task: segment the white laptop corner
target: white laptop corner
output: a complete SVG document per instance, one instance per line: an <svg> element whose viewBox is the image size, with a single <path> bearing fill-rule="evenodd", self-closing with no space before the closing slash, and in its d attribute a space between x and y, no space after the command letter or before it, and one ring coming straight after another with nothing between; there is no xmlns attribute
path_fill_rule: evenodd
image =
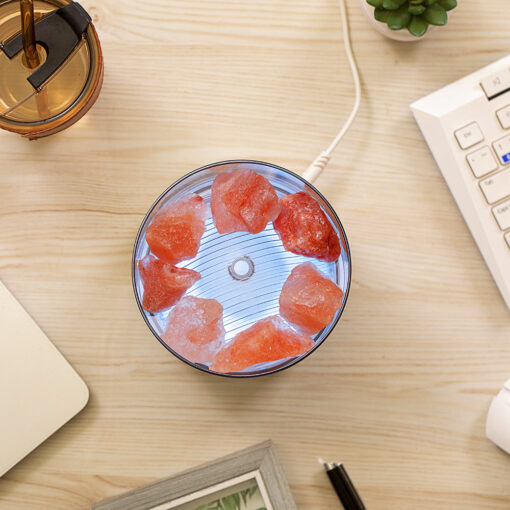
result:
<svg viewBox="0 0 510 510"><path fill-rule="evenodd" d="M0 477L49 437L85 407L89 398L89 391L84 382L51 342L2 283L0 284Z"/></svg>

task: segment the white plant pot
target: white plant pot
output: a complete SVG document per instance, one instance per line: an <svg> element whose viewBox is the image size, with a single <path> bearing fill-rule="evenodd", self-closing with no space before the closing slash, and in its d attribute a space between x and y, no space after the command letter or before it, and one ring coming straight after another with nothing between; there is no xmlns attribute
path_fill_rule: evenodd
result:
<svg viewBox="0 0 510 510"><path fill-rule="evenodd" d="M427 32L421 37L416 37L409 33L408 29L396 30L392 30L384 23L377 21L374 17L374 12L375 8L369 4L368 4L366 0L359 0L363 10L367 18L376 31L388 38L403 42L415 42L421 40L438 27L433 26L429 26Z"/></svg>

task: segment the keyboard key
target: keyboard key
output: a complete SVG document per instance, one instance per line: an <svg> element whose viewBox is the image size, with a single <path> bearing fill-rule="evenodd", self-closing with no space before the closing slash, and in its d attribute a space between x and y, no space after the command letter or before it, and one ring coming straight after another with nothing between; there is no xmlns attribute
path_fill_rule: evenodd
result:
<svg viewBox="0 0 510 510"><path fill-rule="evenodd" d="M505 234L505 238L510 249L510 232L509 232Z"/></svg>
<svg viewBox="0 0 510 510"><path fill-rule="evenodd" d="M510 200L509 200L493 208L493 213L496 219L501 230L505 230L510 228Z"/></svg>
<svg viewBox="0 0 510 510"><path fill-rule="evenodd" d="M510 169L508 169L497 173L490 177L480 182L480 186L485 196L487 201L491 204L510 196Z"/></svg>
<svg viewBox="0 0 510 510"><path fill-rule="evenodd" d="M496 113L500 123L503 129L507 129L510 128L510 105L507 106L497 111Z"/></svg>
<svg viewBox="0 0 510 510"><path fill-rule="evenodd" d="M491 99L509 89L510 89L510 67L497 73L493 74L482 80L481 85L486 94L489 99Z"/></svg>
<svg viewBox="0 0 510 510"><path fill-rule="evenodd" d="M455 131L455 136L459 144L462 149L466 149L482 141L484 138L479 126L476 122L474 122L462 128Z"/></svg>
<svg viewBox="0 0 510 510"><path fill-rule="evenodd" d="M493 145L495 151L499 159L503 165L510 163L510 135L506 135L506 136L494 142Z"/></svg>
<svg viewBox="0 0 510 510"><path fill-rule="evenodd" d="M486 146L478 150L467 155L467 160L475 176L479 178L497 169L498 165L496 160L491 150L488 146Z"/></svg>

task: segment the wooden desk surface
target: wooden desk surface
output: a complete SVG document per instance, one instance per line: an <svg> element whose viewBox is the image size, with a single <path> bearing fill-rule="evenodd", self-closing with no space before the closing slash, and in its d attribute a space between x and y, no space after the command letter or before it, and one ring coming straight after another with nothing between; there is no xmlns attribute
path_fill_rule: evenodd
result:
<svg viewBox="0 0 510 510"><path fill-rule="evenodd" d="M173 358L156 342L142 320L134 301L130 278L131 249L142 216L162 190L185 173L206 163L239 157L266 160L299 172L329 143L350 110L354 94L341 40L336 0L256 0L156 0L151 2L82 0L94 18L104 48L106 72L102 95L88 116L72 129L49 139L31 143L8 133L0 133L0 277L85 379L92 393L86 410L0 480L0 509L86 509L96 502L269 438L275 441L299 509L328 510L340 507L316 456L345 461L370 510L510 509L510 458L484 438L484 424L490 400L510 375L510 315L408 109L410 102L507 54L510 49L506 0L460 3L450 26L417 44L400 44L382 38L370 28L356 0L348 0L353 42L363 81L363 104L357 121L317 184L340 214L350 240L354 262L353 285L346 312L338 328L319 351L292 370L259 380L233 381L198 373Z"/></svg>

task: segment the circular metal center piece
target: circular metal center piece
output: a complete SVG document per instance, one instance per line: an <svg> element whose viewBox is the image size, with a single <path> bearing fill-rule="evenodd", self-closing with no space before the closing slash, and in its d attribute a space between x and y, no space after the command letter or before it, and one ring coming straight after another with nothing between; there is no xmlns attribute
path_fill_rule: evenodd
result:
<svg viewBox="0 0 510 510"><path fill-rule="evenodd" d="M244 281L249 279L253 275L255 271L255 267L253 262L248 256L243 256L236 259L228 266L228 270L231 276L236 280Z"/></svg>

